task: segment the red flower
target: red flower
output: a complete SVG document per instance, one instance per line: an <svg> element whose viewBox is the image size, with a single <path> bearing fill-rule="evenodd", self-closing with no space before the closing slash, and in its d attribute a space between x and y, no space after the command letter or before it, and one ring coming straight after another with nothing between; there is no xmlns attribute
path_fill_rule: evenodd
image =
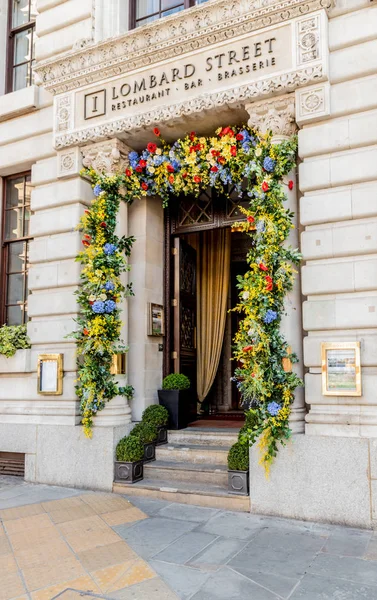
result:
<svg viewBox="0 0 377 600"><path fill-rule="evenodd" d="M211 153L213 157L217 157L220 156L220 151L215 150L211 150Z"/></svg>
<svg viewBox="0 0 377 600"><path fill-rule="evenodd" d="M194 182L196 183L200 183L201 181L201 177L197 175L196 174L193 178Z"/></svg>
<svg viewBox="0 0 377 600"><path fill-rule="evenodd" d="M138 165L135 170L139 173L141 173L143 169L142 168L140 165Z"/></svg>
<svg viewBox="0 0 377 600"><path fill-rule="evenodd" d="M231 146L230 151L231 154L234 158L237 154L237 147L235 146Z"/></svg>
<svg viewBox="0 0 377 600"><path fill-rule="evenodd" d="M252 373L251 376L253 378L255 378L255 373Z"/></svg>
<svg viewBox="0 0 377 600"><path fill-rule="evenodd" d="M88 329L84 328L83 330L83 334L85 335L89 335L89 333Z"/></svg>
<svg viewBox="0 0 377 600"><path fill-rule="evenodd" d="M148 188L148 184L144 182L142 182L141 186L143 190L147 190Z"/></svg>
<svg viewBox="0 0 377 600"><path fill-rule="evenodd" d="M167 171L170 173L174 173L174 167L170 164L168 164L167 167Z"/></svg>
<svg viewBox="0 0 377 600"><path fill-rule="evenodd" d="M106 228L107 226L106 222L102 221L100 224L101 227Z"/></svg>
<svg viewBox="0 0 377 600"><path fill-rule="evenodd" d="M226 161L227 160L223 157L221 155L218 159L218 162L222 164L224 164Z"/></svg>
<svg viewBox="0 0 377 600"><path fill-rule="evenodd" d="M241 350L244 352L248 352L252 350L254 348L252 347L254 346L250 345L245 347Z"/></svg>
<svg viewBox="0 0 377 600"><path fill-rule="evenodd" d="M151 153L155 153L156 149L157 149L157 145L154 143L151 142L147 144L147 150Z"/></svg>
<svg viewBox="0 0 377 600"><path fill-rule="evenodd" d="M272 291L273 287L273 285L274 284L270 283L266 286L266 291Z"/></svg>
<svg viewBox="0 0 377 600"><path fill-rule="evenodd" d="M91 236L87 234L85 234L84 237L86 240L90 240L91 238Z"/></svg>
<svg viewBox="0 0 377 600"><path fill-rule="evenodd" d="M128 167L125 171L126 176L129 177L131 176L132 172Z"/></svg>
<svg viewBox="0 0 377 600"><path fill-rule="evenodd" d="M268 283L272 283L272 279L271 276L267 275L265 278L266 282Z"/></svg>
<svg viewBox="0 0 377 600"><path fill-rule="evenodd" d="M94 301L89 301L89 304L92 305L94 304Z"/></svg>
<svg viewBox="0 0 377 600"><path fill-rule="evenodd" d="M221 137L226 136L224 135L229 135L231 137L235 136L233 131L230 127L226 127L222 129L219 135Z"/></svg>
<svg viewBox="0 0 377 600"><path fill-rule="evenodd" d="M89 210L85 210L84 212L85 214L89 214L91 212Z"/></svg>
<svg viewBox="0 0 377 600"><path fill-rule="evenodd" d="M292 190L294 186L294 183L291 179L288 183L288 186L289 190Z"/></svg>
<svg viewBox="0 0 377 600"><path fill-rule="evenodd" d="M86 240L82 240L82 244L86 247L90 246L90 243Z"/></svg>
<svg viewBox="0 0 377 600"><path fill-rule="evenodd" d="M238 141L242 141L244 138L244 136L240 133L239 132L236 136L236 140Z"/></svg>
<svg viewBox="0 0 377 600"><path fill-rule="evenodd" d="M269 269L262 263L261 264L260 262L259 267L262 271L266 271Z"/></svg>
<svg viewBox="0 0 377 600"><path fill-rule="evenodd" d="M191 141L193 141L196 136L196 134L193 130L190 134L190 136L189 136Z"/></svg>
<svg viewBox="0 0 377 600"><path fill-rule="evenodd" d="M142 159L139 161L139 165L144 168L145 166L146 168L147 162L143 159Z"/></svg>
<svg viewBox="0 0 377 600"><path fill-rule="evenodd" d="M215 166L212 166L210 170L212 172L218 172L218 168L215 164Z"/></svg>
<svg viewBox="0 0 377 600"><path fill-rule="evenodd" d="M196 152L196 147L195 146L191 146L190 149L190 153Z"/></svg>
<svg viewBox="0 0 377 600"><path fill-rule="evenodd" d="M182 176L185 180L187 178L188 174L187 172L186 172L182 174Z"/></svg>
<svg viewBox="0 0 377 600"><path fill-rule="evenodd" d="M255 221L254 217L250 215L247 218L248 223L254 223Z"/></svg>
<svg viewBox="0 0 377 600"><path fill-rule="evenodd" d="M261 187L263 192L267 192L269 189L269 185L267 181L263 181L262 185Z"/></svg>
<svg viewBox="0 0 377 600"><path fill-rule="evenodd" d="M170 175L169 177L169 181L172 185L174 182L174 175Z"/></svg>
<svg viewBox="0 0 377 600"><path fill-rule="evenodd" d="M157 136L159 137L161 135L160 130L156 127L153 129L153 133Z"/></svg>

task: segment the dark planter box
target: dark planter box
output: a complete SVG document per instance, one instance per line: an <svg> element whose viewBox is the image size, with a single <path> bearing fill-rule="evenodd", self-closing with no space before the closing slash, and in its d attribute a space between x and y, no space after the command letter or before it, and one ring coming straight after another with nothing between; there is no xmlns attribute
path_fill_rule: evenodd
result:
<svg viewBox="0 0 377 600"><path fill-rule="evenodd" d="M158 446L165 444L167 444L168 440L168 431L166 426L161 426L159 427L158 428L158 435L156 443L157 447Z"/></svg>
<svg viewBox="0 0 377 600"><path fill-rule="evenodd" d="M127 462L115 461L115 482L125 483L132 484L137 482L143 479L143 461Z"/></svg>
<svg viewBox="0 0 377 600"><path fill-rule="evenodd" d="M176 430L186 428L190 420L190 401L192 397L192 392L189 390L158 390L159 404L165 407L169 413L169 429L172 429Z"/></svg>
<svg viewBox="0 0 377 600"><path fill-rule="evenodd" d="M228 470L228 492L231 494L236 495L249 496L249 471L236 471Z"/></svg>
<svg viewBox="0 0 377 600"><path fill-rule="evenodd" d="M155 455L155 449L156 445L154 441L150 443L144 443L144 454L143 461L144 463L151 462L156 460Z"/></svg>

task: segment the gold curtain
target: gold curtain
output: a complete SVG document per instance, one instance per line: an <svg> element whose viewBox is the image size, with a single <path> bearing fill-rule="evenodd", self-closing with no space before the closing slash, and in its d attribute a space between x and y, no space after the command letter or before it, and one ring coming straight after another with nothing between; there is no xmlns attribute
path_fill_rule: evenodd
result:
<svg viewBox="0 0 377 600"><path fill-rule="evenodd" d="M198 331L197 344L197 389L199 401L203 401L209 392L216 375L220 359L224 335L227 311L227 303L230 274L230 237L231 233L229 228L211 230L203 232L200 237L200 248L198 256L197 291L198 302L197 327Z"/></svg>

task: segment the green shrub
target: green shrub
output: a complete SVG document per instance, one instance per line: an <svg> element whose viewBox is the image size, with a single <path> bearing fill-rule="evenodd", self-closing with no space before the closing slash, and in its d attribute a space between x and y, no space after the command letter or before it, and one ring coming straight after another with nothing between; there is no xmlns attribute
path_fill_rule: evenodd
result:
<svg viewBox="0 0 377 600"><path fill-rule="evenodd" d="M190 388L190 381L188 377L182 374L171 374L164 378L162 385L162 389L167 390L185 390Z"/></svg>
<svg viewBox="0 0 377 600"><path fill-rule="evenodd" d="M9 326L5 325L0 328L0 355L4 355L8 358L13 356L18 349L27 349L31 347L29 338L27 336L27 330L26 325L14 326Z"/></svg>
<svg viewBox="0 0 377 600"><path fill-rule="evenodd" d="M155 441L158 436L158 432L157 428L154 424L146 422L141 422L134 427L130 433L130 436L134 437L138 437L142 443L150 443Z"/></svg>
<svg viewBox="0 0 377 600"><path fill-rule="evenodd" d="M228 469L238 471L247 471L249 468L249 445L246 443L236 442L230 449L228 455Z"/></svg>
<svg viewBox="0 0 377 600"><path fill-rule="evenodd" d="M142 415L142 421L145 422L150 423L158 427L166 426L168 422L169 416L168 410L164 407L160 405L155 404L150 406L145 409Z"/></svg>
<svg viewBox="0 0 377 600"><path fill-rule="evenodd" d="M240 429L238 437L239 441L246 439L246 435L248 434L250 430L254 431L253 430L258 427L259 421L258 411L251 409L245 413L245 421L243 427Z"/></svg>
<svg viewBox="0 0 377 600"><path fill-rule="evenodd" d="M144 453L144 448L143 444L139 438L135 436L126 436L120 440L117 446L116 451L116 455L117 461L130 462L135 462L143 459Z"/></svg>

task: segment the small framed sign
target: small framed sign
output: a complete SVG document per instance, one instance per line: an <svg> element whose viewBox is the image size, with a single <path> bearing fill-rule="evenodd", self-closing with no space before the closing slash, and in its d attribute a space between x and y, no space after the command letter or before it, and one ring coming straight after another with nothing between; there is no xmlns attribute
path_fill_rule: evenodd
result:
<svg viewBox="0 0 377 600"><path fill-rule="evenodd" d="M360 342L346 342L342 343L321 343L322 365L322 394L328 396L361 396L361 376L360 353Z"/></svg>
<svg viewBox="0 0 377 600"><path fill-rule="evenodd" d="M38 375L37 382L37 388L38 394L45 395L62 395L63 391L63 354L44 354L38 356L37 375Z"/></svg>
<svg viewBox="0 0 377 600"><path fill-rule="evenodd" d="M164 336L164 308L162 305L151 303L149 303L148 308L148 335L153 336Z"/></svg>
<svg viewBox="0 0 377 600"><path fill-rule="evenodd" d="M112 360L112 364L110 369L110 373L113 375L125 375L126 373L127 364L126 357L126 353L117 353L113 355Z"/></svg>

